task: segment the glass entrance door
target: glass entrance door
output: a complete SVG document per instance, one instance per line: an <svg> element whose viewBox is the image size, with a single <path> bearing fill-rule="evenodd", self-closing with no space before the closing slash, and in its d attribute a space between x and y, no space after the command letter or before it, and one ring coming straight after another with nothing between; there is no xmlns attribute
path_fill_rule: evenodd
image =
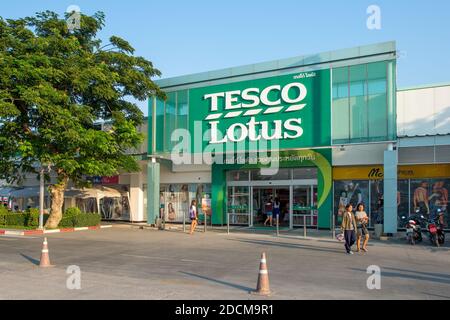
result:
<svg viewBox="0 0 450 320"><path fill-rule="evenodd" d="M293 227L305 226L317 226L317 186L309 186L293 186L293 190L292 203L293 203L292 212L293 219L292 223Z"/></svg>
<svg viewBox="0 0 450 320"><path fill-rule="evenodd" d="M250 187L246 186L233 186L227 188L227 215L230 220L230 224L237 225L242 225L249 226L251 222L250 219L250 211L249 198L250 194L249 191Z"/></svg>
<svg viewBox="0 0 450 320"><path fill-rule="evenodd" d="M290 227L289 212L290 195L289 186L265 187L254 186L253 188L252 217L252 226L264 226L265 221L267 226L270 226L270 220L268 220L268 211L272 212L272 226L276 226L276 217L274 213L273 203L277 199L279 202L279 221L280 227ZM268 203L272 200L271 204Z"/></svg>

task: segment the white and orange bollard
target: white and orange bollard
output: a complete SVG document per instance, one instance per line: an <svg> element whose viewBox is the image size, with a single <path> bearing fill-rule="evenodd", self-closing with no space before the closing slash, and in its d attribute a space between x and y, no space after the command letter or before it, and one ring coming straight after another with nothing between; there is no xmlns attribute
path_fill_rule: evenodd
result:
<svg viewBox="0 0 450 320"><path fill-rule="evenodd" d="M261 258L259 272L257 286L256 291L251 292L254 294L265 296L267 296L271 294L269 283L269 279L268 272L266 256L265 252L263 252Z"/></svg>
<svg viewBox="0 0 450 320"><path fill-rule="evenodd" d="M46 237L44 238L43 247L41 253L41 255L39 267L50 267L52 266L50 263L48 245L47 239Z"/></svg>

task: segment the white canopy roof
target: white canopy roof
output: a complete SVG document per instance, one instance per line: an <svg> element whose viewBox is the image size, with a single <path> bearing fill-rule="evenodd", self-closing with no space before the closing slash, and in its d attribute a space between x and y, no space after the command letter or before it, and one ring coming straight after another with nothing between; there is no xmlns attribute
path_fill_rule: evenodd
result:
<svg viewBox="0 0 450 320"><path fill-rule="evenodd" d="M76 188L67 189L65 192L64 197L68 198L72 197L85 199L90 198L95 198L100 199L106 197L114 198L122 196L121 192L115 189L108 187L100 186L96 186L92 188L74 189ZM24 198L39 197L39 187L25 187L20 189L8 188L0 188L0 196L9 197L20 198ZM45 188L45 196L49 195L47 188Z"/></svg>
<svg viewBox="0 0 450 320"><path fill-rule="evenodd" d="M88 188L78 189L72 188L65 191L65 197L70 197L86 199L89 198L95 198L99 199L107 197L110 198L120 197L123 195L117 190L109 187L101 186L96 186L92 188Z"/></svg>

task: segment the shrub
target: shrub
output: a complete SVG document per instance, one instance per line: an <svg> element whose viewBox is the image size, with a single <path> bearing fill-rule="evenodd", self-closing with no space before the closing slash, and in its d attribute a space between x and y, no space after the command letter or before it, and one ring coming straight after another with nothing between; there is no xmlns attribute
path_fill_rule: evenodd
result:
<svg viewBox="0 0 450 320"><path fill-rule="evenodd" d="M35 212L31 212L33 213L28 213L26 217L26 226L34 227L38 227L39 226L39 222L40 214ZM49 216L49 214L44 214L43 219L44 226Z"/></svg>
<svg viewBox="0 0 450 320"><path fill-rule="evenodd" d="M0 226L8 226L39 227L39 209L29 209L25 212L11 212L7 210L0 210ZM83 213L77 208L69 208L65 212L59 225L60 228L68 228L81 227L96 226L100 224L101 218L100 214L90 213ZM44 224L45 224L49 216L48 214L44 214Z"/></svg>
<svg viewBox="0 0 450 320"><path fill-rule="evenodd" d="M40 209L38 208L30 208L25 211L25 212L29 214L38 215L40 214Z"/></svg>
<svg viewBox="0 0 450 320"><path fill-rule="evenodd" d="M101 220L101 216L99 214L93 213L83 213L85 214L81 214L74 217L74 225L77 227L82 227L95 226L99 225Z"/></svg>
<svg viewBox="0 0 450 320"><path fill-rule="evenodd" d="M0 215L3 215L9 213L9 210L5 207L2 205L0 207Z"/></svg>
<svg viewBox="0 0 450 320"><path fill-rule="evenodd" d="M68 208L63 215L62 219L59 224L59 227L64 228L85 227L92 226L96 226L100 224L101 218L100 214L92 213L82 213L80 209L76 207L72 208Z"/></svg>
<svg viewBox="0 0 450 320"><path fill-rule="evenodd" d="M20 212L14 213L16 212L12 212L8 214L7 213L6 218L5 225L16 226L26 226L27 224L27 215L24 213Z"/></svg>
<svg viewBox="0 0 450 320"><path fill-rule="evenodd" d="M77 207L73 207L66 209L66 211L65 211L63 216L64 218L64 215L69 216L79 215L82 214L81 210Z"/></svg>

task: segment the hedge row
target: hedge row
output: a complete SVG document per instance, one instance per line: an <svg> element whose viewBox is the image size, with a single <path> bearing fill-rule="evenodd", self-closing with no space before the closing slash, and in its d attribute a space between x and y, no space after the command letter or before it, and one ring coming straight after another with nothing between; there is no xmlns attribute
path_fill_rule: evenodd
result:
<svg viewBox="0 0 450 320"><path fill-rule="evenodd" d="M66 212L63 216L63 217L58 226L62 228L83 227L96 226L100 224L101 218L102 217L98 214L94 213L74 213Z"/></svg>
<svg viewBox="0 0 450 320"><path fill-rule="evenodd" d="M30 209L25 212L13 213L15 212L10 212L4 208L0 207L0 226L14 226L35 227L39 227L39 209ZM66 228L96 226L100 224L101 218L100 214L90 213L83 213L77 208L69 208L63 215L63 217L59 224L59 227ZM44 225L48 218L49 214L44 214Z"/></svg>

